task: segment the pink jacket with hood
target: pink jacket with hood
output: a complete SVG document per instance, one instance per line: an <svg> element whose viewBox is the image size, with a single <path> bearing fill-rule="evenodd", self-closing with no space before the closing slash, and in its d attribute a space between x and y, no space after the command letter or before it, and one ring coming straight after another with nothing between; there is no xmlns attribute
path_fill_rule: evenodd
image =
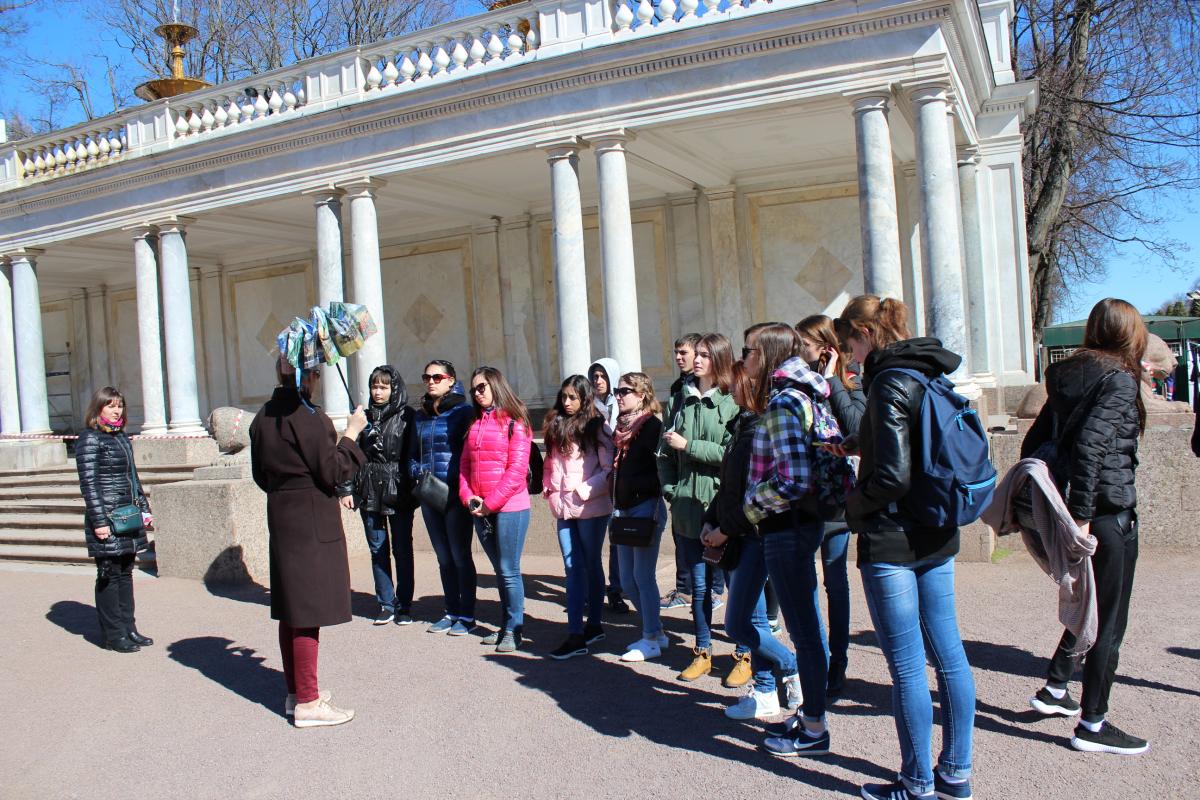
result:
<svg viewBox="0 0 1200 800"><path fill-rule="evenodd" d="M519 421L512 421L512 436L509 435L510 419L505 412L489 408L468 430L461 457L459 483L460 499L465 507L472 496L479 495L491 512L511 512L527 510L531 507L527 484L532 435L527 426Z"/></svg>
<svg viewBox="0 0 1200 800"><path fill-rule="evenodd" d="M556 519L589 519L611 514L613 510L610 486L610 476L613 467L614 453L613 443L606 425L600 425L596 448L588 448L581 452L575 444L568 453L559 452L557 448L549 448L543 471L543 491L551 512Z"/></svg>

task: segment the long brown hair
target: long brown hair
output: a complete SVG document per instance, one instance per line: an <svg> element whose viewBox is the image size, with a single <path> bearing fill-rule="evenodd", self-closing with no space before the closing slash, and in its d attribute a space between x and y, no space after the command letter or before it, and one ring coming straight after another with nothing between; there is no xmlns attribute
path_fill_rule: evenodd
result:
<svg viewBox="0 0 1200 800"><path fill-rule="evenodd" d="M710 332L702 335L694 346L694 350L705 349L709 352L713 384L722 392L729 393L731 387L733 360L734 362L732 346L727 336L720 333Z"/></svg>
<svg viewBox="0 0 1200 800"><path fill-rule="evenodd" d="M576 374L565 379L561 385L554 407L547 412L544 423L544 436L547 448L565 454L570 452L572 446L578 446L581 451L589 448L598 450L599 430L603 422L594 403L594 388L585 376ZM568 389L573 390L580 402L579 410L574 414L567 414L564 404L564 392Z"/></svg>
<svg viewBox="0 0 1200 800"><path fill-rule="evenodd" d="M750 411L761 414L762 410L753 406L755 401L754 382L745 367L744 361L739 360L733 365L731 379L731 395L737 400L740 396L739 406L744 410Z"/></svg>
<svg viewBox="0 0 1200 800"><path fill-rule="evenodd" d="M800 336L792 326L781 322L757 323L746 330L744 334L747 343L753 336L759 355L760 370L758 374L750 376L754 383L753 401L752 408L765 410L769 402L773 384L772 374L783 363L800 353Z"/></svg>
<svg viewBox="0 0 1200 800"><path fill-rule="evenodd" d="M857 389L853 373L848 368L848 360L836 331L833 319L825 315L818 314L809 316L797 323L795 327L800 335L816 342L825 348L836 350L839 355L835 368L836 375L847 390ZM825 364L821 363L813 367L819 371L823 371Z"/></svg>
<svg viewBox="0 0 1200 800"><path fill-rule="evenodd" d="M909 309L902 301L894 298L880 298L875 295L864 294L853 298L842 312L835 324L838 336L843 342L851 336L857 336L860 329L865 328L870 332L875 348L882 348L912 337L908 327Z"/></svg>
<svg viewBox="0 0 1200 800"><path fill-rule="evenodd" d="M475 409L475 418L480 419L485 411L479 404L477 396L473 388L476 378L481 377L487 382L491 390L494 408L502 412L510 419L522 423L532 434L532 429L526 405L515 393L501 372L496 367L482 366L475 369L470 380L472 387L468 389Z"/></svg>
<svg viewBox="0 0 1200 800"><path fill-rule="evenodd" d="M1119 363L1122 369L1129 373L1139 387L1136 401L1140 431L1144 433L1146 422L1146 410L1140 389L1142 369L1141 362L1147 349L1148 332L1141 315L1129 302L1114 298L1105 298L1097 303L1090 312L1085 328L1083 342L1079 352L1083 355L1093 354L1106 357Z"/></svg>
<svg viewBox="0 0 1200 800"><path fill-rule="evenodd" d="M110 386L105 386L96 391L89 402L84 415L84 425L88 428L97 428L102 409L115 400L119 401L124 413L129 409L125 398L119 390Z"/></svg>

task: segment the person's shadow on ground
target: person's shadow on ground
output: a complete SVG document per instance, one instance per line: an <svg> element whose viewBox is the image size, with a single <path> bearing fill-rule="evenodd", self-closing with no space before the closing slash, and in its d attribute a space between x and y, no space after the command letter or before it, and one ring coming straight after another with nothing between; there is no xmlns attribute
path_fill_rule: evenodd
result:
<svg viewBox="0 0 1200 800"><path fill-rule="evenodd" d="M62 600L54 603L46 614L44 618L73 635L78 636L99 647L103 642L97 619L97 611L93 606L71 600Z"/></svg>
<svg viewBox="0 0 1200 800"><path fill-rule="evenodd" d="M265 658L251 648L238 645L230 639L212 636L202 636L176 641L168 646L167 653L172 660L198 671L206 677L246 699L263 707L276 714L283 715L285 690L283 672L263 665Z"/></svg>
<svg viewBox="0 0 1200 800"><path fill-rule="evenodd" d="M592 657L581 657L562 662L523 652L517 655L490 655L490 660L515 672L518 683L551 697L563 711L602 735L624 738L635 734L658 744L744 763L753 763L777 775L797 780L817 788L858 795L858 784L805 767L804 759L786 760L774 757L758 749L764 737L761 723L732 721L721 712L728 698L695 686L644 674L618 662ZM834 729L834 752L819 761L888 782L895 773L864 759L840 754ZM853 750L851 743L846 741L845 750Z"/></svg>

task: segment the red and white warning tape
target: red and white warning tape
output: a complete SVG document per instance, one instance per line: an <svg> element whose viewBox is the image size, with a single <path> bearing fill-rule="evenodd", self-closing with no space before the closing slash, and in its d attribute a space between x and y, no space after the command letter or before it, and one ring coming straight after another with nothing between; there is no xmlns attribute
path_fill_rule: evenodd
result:
<svg viewBox="0 0 1200 800"><path fill-rule="evenodd" d="M29 440L57 440L66 441L79 439L78 435L32 434L1 434L0 440L12 441ZM149 435L137 434L132 435L128 438L135 439L169 440L190 439L203 439L212 438L206 433L188 434Z"/></svg>

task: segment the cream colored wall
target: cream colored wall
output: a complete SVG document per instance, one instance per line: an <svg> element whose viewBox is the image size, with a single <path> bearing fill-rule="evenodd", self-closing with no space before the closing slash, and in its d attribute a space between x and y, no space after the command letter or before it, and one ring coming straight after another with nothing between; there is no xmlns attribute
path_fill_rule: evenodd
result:
<svg viewBox="0 0 1200 800"><path fill-rule="evenodd" d="M269 398L276 383L273 364L276 347L275 336L297 315L305 315L315 301L316 294L309 262L295 262L287 264L232 271L227 275L226 286L228 351L230 360L230 392L236 405L255 407ZM201 405L202 416L206 416L212 408Z"/></svg>

